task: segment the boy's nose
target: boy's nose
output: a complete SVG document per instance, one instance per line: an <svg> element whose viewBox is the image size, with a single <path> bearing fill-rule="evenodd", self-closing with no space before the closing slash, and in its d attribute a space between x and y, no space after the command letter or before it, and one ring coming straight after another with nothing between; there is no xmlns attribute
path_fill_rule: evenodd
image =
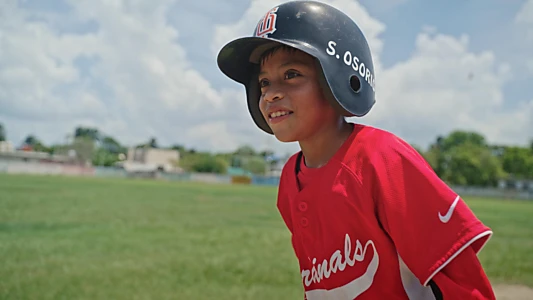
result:
<svg viewBox="0 0 533 300"><path fill-rule="evenodd" d="M277 101L283 99L284 95L282 91L279 89L275 89L271 88L265 93L265 97L264 98L266 101L271 102Z"/></svg>

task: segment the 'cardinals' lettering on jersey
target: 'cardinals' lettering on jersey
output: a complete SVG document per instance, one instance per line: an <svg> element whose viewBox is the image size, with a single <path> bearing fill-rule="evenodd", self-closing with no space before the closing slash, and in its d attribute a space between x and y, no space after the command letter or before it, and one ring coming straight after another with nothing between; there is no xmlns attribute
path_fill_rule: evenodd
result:
<svg viewBox="0 0 533 300"><path fill-rule="evenodd" d="M292 235L292 244L299 263L306 299L435 299L428 284L432 277L465 248L471 245L478 253L492 233L489 228L480 222L459 196L437 177L431 168L412 147L391 133L367 126L355 125L354 132L329 162L300 189L296 172L298 154L291 157L283 170L278 193L278 209Z"/></svg>

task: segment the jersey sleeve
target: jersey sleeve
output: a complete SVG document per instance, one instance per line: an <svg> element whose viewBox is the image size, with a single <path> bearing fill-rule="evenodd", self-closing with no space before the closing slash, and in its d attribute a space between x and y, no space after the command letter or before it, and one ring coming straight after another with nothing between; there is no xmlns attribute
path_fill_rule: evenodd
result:
<svg viewBox="0 0 533 300"><path fill-rule="evenodd" d="M475 251L472 247L467 247L464 251L460 252L455 259L454 259L439 272L434 277L432 280L436 285L441 293L443 299L461 299L484 300L495 300L496 298L489 280L484 271Z"/></svg>
<svg viewBox="0 0 533 300"><path fill-rule="evenodd" d="M392 240L395 245L399 256L423 285L427 286L431 279L465 249L470 246L477 254L492 235L492 231L479 220L459 195L438 177L431 167L419 153L407 143L399 138L392 135L381 139L376 144L372 155L369 160L371 172L371 192L376 205L379 221Z"/></svg>

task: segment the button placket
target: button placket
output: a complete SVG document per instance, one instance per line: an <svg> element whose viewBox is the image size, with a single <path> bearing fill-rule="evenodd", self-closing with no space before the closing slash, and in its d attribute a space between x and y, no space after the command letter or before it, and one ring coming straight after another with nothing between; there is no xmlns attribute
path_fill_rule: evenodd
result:
<svg viewBox="0 0 533 300"><path fill-rule="evenodd" d="M298 210L300 211L301 215L300 223L302 227L307 227L309 224L309 219L305 216L308 209L308 204L304 201L302 201L298 203Z"/></svg>

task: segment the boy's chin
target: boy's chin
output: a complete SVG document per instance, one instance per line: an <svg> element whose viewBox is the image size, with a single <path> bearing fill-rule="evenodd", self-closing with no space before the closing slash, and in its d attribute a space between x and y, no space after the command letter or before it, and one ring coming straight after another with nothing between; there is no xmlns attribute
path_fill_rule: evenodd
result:
<svg viewBox="0 0 533 300"><path fill-rule="evenodd" d="M292 133L284 132L275 132L274 130L274 135L278 141L286 143L295 142L299 141L298 140L296 135Z"/></svg>

